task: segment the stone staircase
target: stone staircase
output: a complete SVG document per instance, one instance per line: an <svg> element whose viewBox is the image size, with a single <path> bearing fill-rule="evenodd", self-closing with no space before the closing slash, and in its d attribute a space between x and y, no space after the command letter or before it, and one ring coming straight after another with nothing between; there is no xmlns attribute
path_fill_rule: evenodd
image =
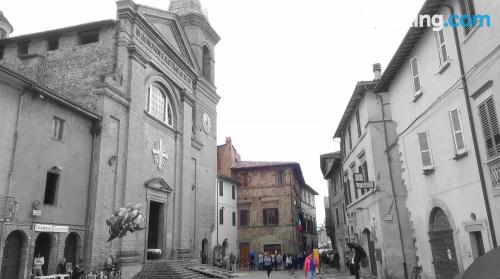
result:
<svg viewBox="0 0 500 279"><path fill-rule="evenodd" d="M132 278L137 279L194 279L217 278L229 278L234 277L226 270L221 269L199 264L199 263L187 260L163 260L159 261L148 261L142 265L142 270L137 275ZM203 273L197 270L205 270L209 272Z"/></svg>

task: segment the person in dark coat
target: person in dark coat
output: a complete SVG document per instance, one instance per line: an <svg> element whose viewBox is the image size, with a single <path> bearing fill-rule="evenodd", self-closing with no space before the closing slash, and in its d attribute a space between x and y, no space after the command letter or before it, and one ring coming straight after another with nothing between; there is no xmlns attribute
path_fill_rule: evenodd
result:
<svg viewBox="0 0 500 279"><path fill-rule="evenodd" d="M355 276L356 279L359 279L360 277L359 270L360 272L360 267L361 257L357 252L355 249L351 249L353 255L350 260L349 265L350 274Z"/></svg>
<svg viewBox="0 0 500 279"><path fill-rule="evenodd" d="M340 256L337 251L335 251L333 257L334 266L335 266L338 272L340 272Z"/></svg>
<svg viewBox="0 0 500 279"><path fill-rule="evenodd" d="M66 259L64 258L62 258L60 262L57 266L56 273L59 274L67 274L66 263Z"/></svg>

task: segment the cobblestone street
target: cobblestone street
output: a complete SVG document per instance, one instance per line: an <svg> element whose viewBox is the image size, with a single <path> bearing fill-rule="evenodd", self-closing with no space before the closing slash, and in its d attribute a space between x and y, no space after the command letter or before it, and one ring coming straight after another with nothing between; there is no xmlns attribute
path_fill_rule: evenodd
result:
<svg viewBox="0 0 500 279"><path fill-rule="evenodd" d="M332 269L323 269L321 274L316 279L341 279L354 278L354 277L345 272L337 272ZM286 271L273 271L268 278L277 279L284 279L293 278L300 279L305 278L303 271L297 271L293 273L290 273ZM241 271L236 273L238 278L247 279L266 279L267 275L265 271L245 272Z"/></svg>

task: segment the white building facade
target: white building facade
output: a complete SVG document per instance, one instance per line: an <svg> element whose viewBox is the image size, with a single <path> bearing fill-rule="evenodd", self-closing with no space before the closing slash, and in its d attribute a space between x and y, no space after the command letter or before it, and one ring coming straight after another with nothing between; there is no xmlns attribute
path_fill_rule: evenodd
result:
<svg viewBox="0 0 500 279"><path fill-rule="evenodd" d="M500 132L492 124L493 120L492 113L499 110L494 102L498 95L493 93L492 80L497 70L492 70L493 62L487 63L483 59L491 59L492 53L484 47L479 48L484 53L478 53L478 46L490 41L494 30L479 28L469 30L464 27L457 27L459 46L465 50L464 57L472 58L466 68L466 75L474 80L471 93L480 89L483 85L487 87L472 100L474 122L469 121L469 111L467 105L453 29L445 28L436 32L429 28L411 28L401 44L376 88L375 93L389 94L393 121L397 122L395 139L390 147L401 154L402 179L408 195L406 204L409 211L416 246L417 264L423 267L423 278L451 278L468 267L477 258L493 247L491 227L485 204L490 201L485 199L475 152L471 123L476 123L476 134L478 138L488 195L492 199L494 220L498 220L498 191L496 198L492 179L487 166L496 162L500 149L496 150L494 131L488 134L493 150L486 156L488 144L483 143L484 128L480 124L484 117L490 128L496 129L497 140L500 144ZM459 1L453 3L456 13L466 14L475 9L476 13L494 11L491 1ZM420 14L443 14L447 19L451 11L439 1L426 1ZM481 41L471 41L474 36L483 36Z"/></svg>
<svg viewBox="0 0 500 279"><path fill-rule="evenodd" d="M228 256L232 253L236 256L238 255L237 234L237 226L238 222L237 218L237 188L238 182L228 177L223 176L219 176L216 185L216 200L217 206L215 207L216 211L216 226L212 234L212 242L215 246L212 252L213 259L217 259L217 246L221 247L220 251L222 256Z"/></svg>

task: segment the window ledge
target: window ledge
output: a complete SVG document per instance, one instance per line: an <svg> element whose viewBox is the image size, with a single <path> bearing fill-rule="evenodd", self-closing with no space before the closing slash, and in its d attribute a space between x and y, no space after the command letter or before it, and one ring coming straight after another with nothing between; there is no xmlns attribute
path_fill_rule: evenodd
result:
<svg viewBox="0 0 500 279"><path fill-rule="evenodd" d="M412 102L416 102L423 94L423 89L421 89L421 90L415 93L413 98Z"/></svg>
<svg viewBox="0 0 500 279"><path fill-rule="evenodd" d="M430 167L432 168L423 169L423 174L427 176L432 174L435 173L435 167Z"/></svg>
<svg viewBox="0 0 500 279"><path fill-rule="evenodd" d="M477 25L469 32L470 33L466 35L462 43L464 43L465 44L476 32L479 28L481 26Z"/></svg>
<svg viewBox="0 0 500 279"><path fill-rule="evenodd" d="M448 57L448 60L442 65L438 71L438 73L439 75L444 73L449 67L450 65L450 61Z"/></svg>
<svg viewBox="0 0 500 279"><path fill-rule="evenodd" d="M20 59L26 59L38 57L41 55L35 54L21 54L16 56Z"/></svg>
<svg viewBox="0 0 500 279"><path fill-rule="evenodd" d="M455 155L453 158L453 160L457 160L456 161L468 156L468 151L464 151L456 154Z"/></svg>

